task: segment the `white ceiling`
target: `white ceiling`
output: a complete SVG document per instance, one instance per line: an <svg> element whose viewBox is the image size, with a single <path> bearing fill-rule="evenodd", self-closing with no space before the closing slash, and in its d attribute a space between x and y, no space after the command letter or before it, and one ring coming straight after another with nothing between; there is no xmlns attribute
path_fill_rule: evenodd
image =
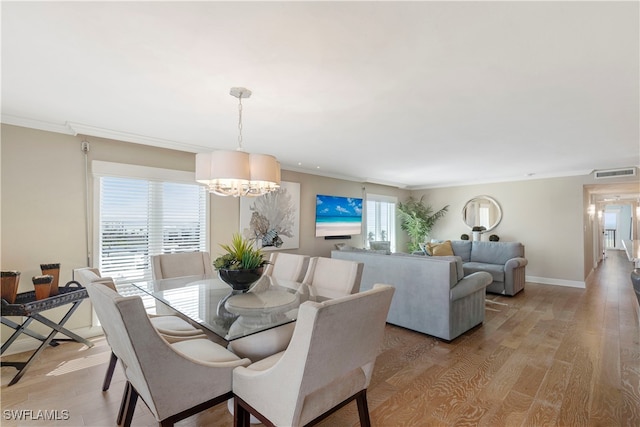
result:
<svg viewBox="0 0 640 427"><path fill-rule="evenodd" d="M248 151L275 154L286 169L417 188L583 174L599 169L640 166L639 2L84 2L2 2L2 122L11 124L116 139L195 152L237 147L237 99L229 95L230 87L246 86L254 95L243 102L244 146Z"/></svg>

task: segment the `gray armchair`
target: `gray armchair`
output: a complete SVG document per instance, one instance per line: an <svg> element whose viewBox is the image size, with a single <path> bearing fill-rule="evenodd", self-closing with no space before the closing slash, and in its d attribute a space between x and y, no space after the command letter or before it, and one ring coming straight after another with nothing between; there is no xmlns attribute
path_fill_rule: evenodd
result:
<svg viewBox="0 0 640 427"><path fill-rule="evenodd" d="M491 274L493 281L487 288L487 292L513 296L525 288L525 270L528 263L526 258L524 245L519 242L450 241L455 256L461 256L465 275L469 275L478 272L486 272Z"/></svg>

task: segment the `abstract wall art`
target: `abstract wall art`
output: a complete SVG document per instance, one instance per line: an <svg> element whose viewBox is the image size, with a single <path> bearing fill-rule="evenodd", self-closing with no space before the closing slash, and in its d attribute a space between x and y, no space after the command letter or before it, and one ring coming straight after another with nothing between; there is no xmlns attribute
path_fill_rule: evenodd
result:
<svg viewBox="0 0 640 427"><path fill-rule="evenodd" d="M244 237L255 240L257 247L266 250L295 249L299 247L300 212L300 183L282 182L278 190L256 198L240 198L240 231Z"/></svg>

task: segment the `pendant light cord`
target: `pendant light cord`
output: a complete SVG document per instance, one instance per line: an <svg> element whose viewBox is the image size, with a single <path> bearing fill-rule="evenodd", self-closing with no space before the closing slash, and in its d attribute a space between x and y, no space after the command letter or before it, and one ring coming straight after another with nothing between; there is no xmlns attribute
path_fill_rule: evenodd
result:
<svg viewBox="0 0 640 427"><path fill-rule="evenodd" d="M242 101L242 92L240 92L240 96L238 97L239 101L238 111L239 113L238 129L239 133L238 140L238 146L237 150L240 151L244 151L242 145L243 138L242 137L242 109L243 111L241 99Z"/></svg>

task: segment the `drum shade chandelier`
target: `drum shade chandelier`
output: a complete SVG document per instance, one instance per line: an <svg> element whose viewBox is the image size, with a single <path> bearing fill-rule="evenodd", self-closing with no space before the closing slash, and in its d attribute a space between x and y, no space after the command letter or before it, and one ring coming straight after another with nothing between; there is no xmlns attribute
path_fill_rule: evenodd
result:
<svg viewBox="0 0 640 427"><path fill-rule="evenodd" d="M251 91L241 87L235 87L230 89L230 94L239 99L238 147L235 151L225 150L220 150L209 153L200 153L196 155L196 181L207 186L209 191L217 195L238 197L243 196L257 197L276 190L280 187L280 164L274 156L263 154L252 154L245 152L242 146L242 99L251 97Z"/></svg>

